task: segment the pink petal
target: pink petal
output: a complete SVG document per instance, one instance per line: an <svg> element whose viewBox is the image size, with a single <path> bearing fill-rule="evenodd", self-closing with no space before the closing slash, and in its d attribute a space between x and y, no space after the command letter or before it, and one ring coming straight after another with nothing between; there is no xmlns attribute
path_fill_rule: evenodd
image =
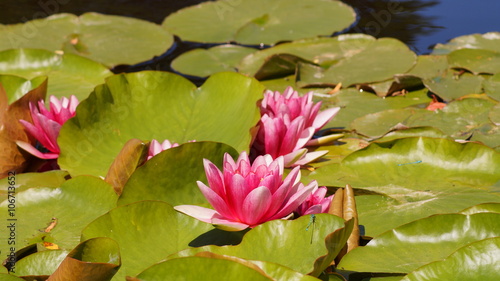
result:
<svg viewBox="0 0 500 281"><path fill-rule="evenodd" d="M302 214L300 214L301 216L306 215L314 214L318 214L322 213L322 205L318 204L310 207Z"/></svg>
<svg viewBox="0 0 500 281"><path fill-rule="evenodd" d="M289 197L291 197L290 193L295 193L296 191L294 187L295 182L300 179L300 168L296 167L291 171L280 186L272 195L272 204L269 208L267 212L266 216L273 216L277 212L278 212L281 207L284 206Z"/></svg>
<svg viewBox="0 0 500 281"><path fill-rule="evenodd" d="M305 148L304 148L292 152L288 154L284 155L284 166L287 167L296 166L300 164L295 164L299 161L305 156L308 150Z"/></svg>
<svg viewBox="0 0 500 281"><path fill-rule="evenodd" d="M293 194L291 198L287 201L285 206L283 206L281 210L271 217L271 219L278 219L283 217L289 214L299 207L298 206L304 202L311 193L316 186L317 188L317 182L315 181L310 182L307 186L300 188L299 189L295 194Z"/></svg>
<svg viewBox="0 0 500 281"><path fill-rule="evenodd" d="M212 219L216 213L217 214L218 214L215 210L202 207L193 205L179 205L174 207L174 209L180 212L190 216L204 222L208 223L212 223Z"/></svg>
<svg viewBox="0 0 500 281"><path fill-rule="evenodd" d="M313 151L315 152L306 153L304 157L300 159L293 163L293 165L299 165L297 166L304 165L305 165L316 160L320 158L328 153L328 151Z"/></svg>
<svg viewBox="0 0 500 281"><path fill-rule="evenodd" d="M221 229L227 231L240 231L245 229L249 227L249 225L244 223L233 221L228 220L223 218L219 218L216 214L211 222L216 228Z"/></svg>
<svg viewBox="0 0 500 281"><path fill-rule="evenodd" d="M312 127L308 127L301 132L299 137L296 143L294 150L299 149L305 146L308 141L313 137L314 133L314 128Z"/></svg>
<svg viewBox="0 0 500 281"><path fill-rule="evenodd" d="M23 149L33 155L41 159L57 159L59 155L58 153L43 153L38 150L30 144L25 142L20 141L16 141L16 144Z"/></svg>
<svg viewBox="0 0 500 281"><path fill-rule="evenodd" d="M271 203L272 195L268 188L264 186L260 186L251 191L245 199L242 205L242 213L243 217L240 217L241 221L242 221L250 225L253 225L261 223L263 218L262 217L267 211Z"/></svg>
<svg viewBox="0 0 500 281"><path fill-rule="evenodd" d="M230 208L227 204L224 199L211 189L201 182L197 181L198 186L205 197L215 210L223 216L227 218L236 218L235 214Z"/></svg>
<svg viewBox="0 0 500 281"><path fill-rule="evenodd" d="M226 193L223 180L223 176L218 167L208 160L203 158L203 162L206 175L210 188L219 195L219 196L224 197Z"/></svg>
<svg viewBox="0 0 500 281"><path fill-rule="evenodd" d="M327 123L339 112L340 108L341 107L336 107L332 108L329 108L323 111L319 112L315 119L313 123L313 127L317 130L318 130L324 126Z"/></svg>

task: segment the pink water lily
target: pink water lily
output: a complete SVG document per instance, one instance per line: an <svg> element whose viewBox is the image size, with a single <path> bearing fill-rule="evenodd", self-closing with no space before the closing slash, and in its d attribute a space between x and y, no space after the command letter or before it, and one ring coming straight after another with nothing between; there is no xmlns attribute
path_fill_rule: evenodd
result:
<svg viewBox="0 0 500 281"><path fill-rule="evenodd" d="M37 106L32 103L29 104L33 124L24 120L19 120L23 125L29 134L33 136L43 147L43 150L47 150L49 152L42 152L32 145L28 143L20 141L16 142L18 146L35 156L42 159L57 159L60 153L60 149L57 140L62 125L69 119L75 116L76 107L78 106L78 100L73 94L69 99L64 97L59 100L54 96L50 96L50 110L46 109L45 104L43 100L39 101Z"/></svg>
<svg viewBox="0 0 500 281"><path fill-rule="evenodd" d="M180 145L177 143L172 143L168 140L164 140L161 144L156 140L155 139L151 140L148 152L147 160L149 160L154 156L163 151L174 147L178 147ZM187 142L195 142L195 140L191 140Z"/></svg>
<svg viewBox="0 0 500 281"><path fill-rule="evenodd" d="M264 95L261 105L261 117L257 134L251 150L252 158L260 155L269 154L274 158L284 155L285 166L288 167L307 163L325 154L316 152L310 155L304 147L310 143L314 133L318 131L337 114L340 108L330 108L320 112L321 102L315 103L311 100L314 93L310 92L301 97L289 86L283 93L277 92L267 91Z"/></svg>
<svg viewBox="0 0 500 281"><path fill-rule="evenodd" d="M317 182L313 181L305 186L300 182L300 171L299 167L294 168L283 180L284 161L282 156L274 160L270 155L258 156L251 165L247 154L243 152L235 163L229 154L225 154L222 173L210 160L204 159L204 165L208 182L208 186L201 182L197 182L200 189L214 209L210 209L198 206L184 205L176 206L175 209L202 221L212 224L221 229L232 231L237 231L256 226L265 222L286 217L292 214L294 210L298 208L317 186Z"/></svg>
<svg viewBox="0 0 500 281"><path fill-rule="evenodd" d="M163 151L167 149L169 149L173 147L177 147L180 145L177 143L172 143L168 140L165 140L160 144L157 140L153 139L154 140L151 140L148 152L147 160L149 160L154 156Z"/></svg>
<svg viewBox="0 0 500 281"><path fill-rule="evenodd" d="M329 196L325 197L327 192L327 188L323 186L324 187L315 187L312 193L308 197L295 211L299 216L308 215L312 214L327 213L329 209L334 195Z"/></svg>

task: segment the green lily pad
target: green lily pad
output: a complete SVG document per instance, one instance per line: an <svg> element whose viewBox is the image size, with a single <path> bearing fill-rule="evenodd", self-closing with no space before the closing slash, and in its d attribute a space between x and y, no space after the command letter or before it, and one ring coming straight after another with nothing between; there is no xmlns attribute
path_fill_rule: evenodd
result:
<svg viewBox="0 0 500 281"><path fill-rule="evenodd" d="M325 127L341 127L350 128L351 122L357 118L368 114L390 109L396 109L430 102L431 100L427 95L427 89L411 92L403 96L382 98L370 93L350 88L342 90L335 94L321 99L326 107L339 106L342 108L339 112Z"/></svg>
<svg viewBox="0 0 500 281"><path fill-rule="evenodd" d="M146 140L156 139L161 141L168 138L171 142L184 143L191 140L202 141L212 141L226 143L239 151L248 150L251 139L250 129L256 124L260 116L256 101L261 99L264 87L255 80L236 73L219 73L211 76L200 89L183 77L171 73L146 71L135 73L115 75L107 79L106 84L97 87L90 97L78 106L76 116L65 123L61 130L58 141L62 152L58 160L61 168L69 171L71 175L86 174L104 176L123 145L131 138Z"/></svg>
<svg viewBox="0 0 500 281"><path fill-rule="evenodd" d="M124 280L125 276L135 276L150 266L162 260L167 256L186 248L197 237L213 228L210 224L204 223L183 214L177 212L168 203L157 201L142 201L135 203L115 208L92 222L82 231L82 241L96 237L110 237L119 244L121 255L122 266L112 280Z"/></svg>
<svg viewBox="0 0 500 281"><path fill-rule="evenodd" d="M185 257L181 258L171 259L154 265L144 271L137 276L138 280L147 281L160 280L174 280L182 276L183 280L200 280L201 271L203 275L202 279L207 281L214 280L246 280L250 281L257 280L275 280L261 271L256 270L240 262L224 259L220 259L204 257Z"/></svg>
<svg viewBox="0 0 500 281"><path fill-rule="evenodd" d="M342 83L345 87L355 84L377 82L384 81L392 78L397 74L402 74L408 71L415 65L417 56L403 43L398 40L390 38L381 38L368 44L362 51L345 58L334 64L325 70L321 68L305 64L300 65L299 69L300 81L300 86L325 85Z"/></svg>
<svg viewBox="0 0 500 281"><path fill-rule="evenodd" d="M455 38L451 40L445 44L438 44L433 48L432 54L445 55L455 50L466 48L473 49L482 49L495 51L500 52L500 32L489 32L484 34L475 34L460 36Z"/></svg>
<svg viewBox="0 0 500 281"><path fill-rule="evenodd" d="M86 13L80 16L69 14L57 14L41 19L37 19L19 24L0 26L0 36L9 39L0 41L0 50L23 48L45 49L51 51L60 51L80 55L99 62L111 67L121 64L135 64L149 60L164 53L173 43L173 37L162 27L153 23L133 18L95 13Z"/></svg>
<svg viewBox="0 0 500 281"><path fill-rule="evenodd" d="M487 212L491 212L500 213L500 203L482 203L484 204L479 204L468 208L460 212L460 213L468 215L476 213Z"/></svg>
<svg viewBox="0 0 500 281"><path fill-rule="evenodd" d="M46 50L32 49L14 49L0 52L0 74L8 74L17 75L27 79L33 79L36 77L44 75L49 78L48 95L53 95L60 97L74 95L81 101L88 96L95 86L104 82L104 78L112 74L105 66L86 58L71 54L60 55Z"/></svg>
<svg viewBox="0 0 500 281"><path fill-rule="evenodd" d="M336 63L340 60L354 55L361 52L373 43L376 39L372 36L361 34L346 34L334 37L320 37L297 40L292 42L280 44L270 48L255 52L243 58L238 67L240 72L249 75L255 75L264 64L269 57L280 54L289 54L317 64L326 67Z"/></svg>
<svg viewBox="0 0 500 281"><path fill-rule="evenodd" d="M444 280L477 280L494 281L500 279L500 272L498 269L498 264L500 253L500 237L495 237L472 243L461 248L443 260L434 263L428 264L412 272L400 281L406 281Z"/></svg>
<svg viewBox="0 0 500 281"><path fill-rule="evenodd" d="M120 250L118 244L112 239L103 237L99 237L84 241L74 248L62 262L55 272L51 275L51 279L56 280L72 280L76 279L83 281L109 281L115 274L120 267L121 263L120 256Z"/></svg>
<svg viewBox="0 0 500 281"><path fill-rule="evenodd" d="M450 101L450 100L459 98L466 95L473 94L478 94L482 92L482 87L483 79L481 76L477 76L467 73L465 73L459 76L455 75L452 71L448 71L444 76L437 76L430 79L424 79L423 81L426 87L432 92L438 95L445 100Z"/></svg>
<svg viewBox="0 0 500 281"><path fill-rule="evenodd" d="M483 145L472 143L460 144L450 140L420 137L400 139L383 143L374 143L345 157L341 163L323 166L303 177L303 181L316 179L319 185L334 186L343 186L349 184L358 189L381 195L356 196L360 224L365 226L366 235L374 236L405 223L434 214L454 212L458 212L471 205L489 202L500 202L500 196L488 188L500 179L500 154ZM386 219L391 215L391 220Z"/></svg>
<svg viewBox="0 0 500 281"><path fill-rule="evenodd" d="M491 74L500 73L500 51L496 51L477 49L459 49L448 54L449 63L451 67L458 68L462 68L470 71L475 74L484 73Z"/></svg>
<svg viewBox="0 0 500 281"><path fill-rule="evenodd" d="M438 129L433 127L414 127L412 128L400 129L392 131L386 134L382 137L376 140L378 142L382 142L391 141L397 139L412 137L419 137L442 138L447 138L451 139L451 138Z"/></svg>
<svg viewBox="0 0 500 281"><path fill-rule="evenodd" d="M322 167L309 175L318 181L319 185L342 186L348 183L355 187L372 187L394 185L417 189L425 185L451 183L474 187L488 187L500 180L500 154L487 146L475 143L468 143L462 144L446 139L440 139L421 137L412 137L381 143L374 143L349 155L341 162L340 167ZM439 173L439 177L434 176Z"/></svg>
<svg viewBox="0 0 500 281"><path fill-rule="evenodd" d="M0 217L4 222L9 218L15 218L16 248L20 249L25 246L43 242L55 243L60 249L71 249L79 243L81 230L90 222L115 206L117 197L111 186L100 179L88 176L80 176L64 182L60 187L32 187L16 193L15 197L15 207L13 212L2 212ZM6 252L9 247L6 235L0 246L2 253ZM5 200L0 205L3 210L8 210L9 201Z"/></svg>
<svg viewBox="0 0 500 281"><path fill-rule="evenodd" d="M18 276L25 276L32 275L36 276L51 275L59 266L69 253L69 250L49 250L35 253L21 259L16 262L16 270L15 274Z"/></svg>
<svg viewBox="0 0 500 281"><path fill-rule="evenodd" d="M364 247L359 247L346 254L337 267L344 270L367 272L384 272L409 273L424 265L444 259L457 250L470 243L492 237L500 236L500 224L497 223L500 218L500 214L494 213L481 213L472 215L450 214L438 215L419 220L403 225L374 238ZM484 261L487 266L489 263Z"/></svg>
<svg viewBox="0 0 500 281"><path fill-rule="evenodd" d="M355 14L352 8L339 1L331 1L311 0L307 2L296 0L280 0L274 1L258 0L220 1L207 2L191 7L185 8L170 15L165 19L162 25L167 31L178 36L185 41L192 41L210 43L235 41L244 44L273 44L279 41L293 40L321 35L328 36L349 26L355 19Z"/></svg>
<svg viewBox="0 0 500 281"><path fill-rule="evenodd" d="M357 205L359 216L359 223L364 226L367 236L376 236L400 225L435 214L450 213L457 212L473 204L479 204L487 202L500 202L500 196L495 193L483 190L474 189L469 187L451 187L444 184L440 184L436 187L429 188L428 185L422 183L419 188L413 187L406 187L399 185L391 185L373 188L363 188L364 191L377 192L385 193L382 195L365 195L356 197ZM391 216L391 220L386 219Z"/></svg>
<svg viewBox="0 0 500 281"><path fill-rule="evenodd" d="M216 46L209 49L195 49L182 54L173 60L171 65L173 69L181 73L194 76L205 77L209 76L218 72L230 71L237 72L237 66L241 59L251 53L257 51L257 49L227 44L225 45Z"/></svg>
<svg viewBox="0 0 500 281"><path fill-rule="evenodd" d="M404 75L410 75L418 77L424 79L431 79L431 78L444 75L447 71L449 66L448 65L448 57L443 55L439 56L440 55L421 55L418 56L416 65L409 71Z"/></svg>
<svg viewBox="0 0 500 281"><path fill-rule="evenodd" d="M500 101L500 73L498 73L494 75L486 78L483 83L484 92L489 96L497 100L498 101Z"/></svg>
<svg viewBox="0 0 500 281"><path fill-rule="evenodd" d="M437 128L444 132L444 133L457 139L465 139L471 135L476 130L487 124L491 124L489 117L489 113L495 104L488 100L477 98L466 98L461 100L456 100L448 104L441 110L434 112L433 111L421 110L415 111L413 115L409 117L405 120L404 124L408 126L432 126Z"/></svg>
<svg viewBox="0 0 500 281"><path fill-rule="evenodd" d="M15 181L16 193L27 190L27 189L37 187L50 187L54 188L58 187L68 179L65 178L69 176L68 171L57 170L41 173L28 173L16 174ZM0 200L4 200L7 199L8 188L9 186L8 181L2 181L0 184Z"/></svg>
<svg viewBox="0 0 500 281"><path fill-rule="evenodd" d="M356 129L356 132L366 136L376 137L380 137L388 132L399 124L401 124L416 112L420 109L408 108L410 109L395 109L387 110L365 115L356 119L351 123L350 128Z"/></svg>
<svg viewBox="0 0 500 281"><path fill-rule="evenodd" d="M397 125L408 126L412 127L419 126L434 126L435 130L439 130L446 135L459 139L465 139L487 124L491 124L490 117L495 114L492 110L494 103L484 99L470 98L453 101L441 110L437 111L431 111L422 109L410 108L380 111L375 113L365 115L356 119L351 123L350 128L354 129L359 133L369 136L376 137L386 133Z"/></svg>
<svg viewBox="0 0 500 281"><path fill-rule="evenodd" d="M25 94L30 91L37 88L45 81L46 77L40 76L41 77L36 77L30 80L18 76L12 75L0 75L0 83L5 90L7 94L9 104L14 102L20 98Z"/></svg>
<svg viewBox="0 0 500 281"><path fill-rule="evenodd" d="M491 110L488 115L489 118L491 122L495 124L496 126L500 126L500 103L496 105L495 105Z"/></svg>
<svg viewBox="0 0 500 281"><path fill-rule="evenodd" d="M208 203L195 182L199 180L206 182L206 178L203 163L203 159L207 159L218 166L222 167L223 156L227 151L233 158L237 158L238 154L234 149L224 144L209 142L196 142L184 144L178 147L168 149L149 160L134 172L126 184L117 205L122 205L143 200L159 200L164 201L172 205L197 204Z"/></svg>
<svg viewBox="0 0 500 281"><path fill-rule="evenodd" d="M259 260L281 264L301 273L317 276L332 262L346 242L352 230L353 219L345 224L341 218L328 214L316 214L314 219L310 216L303 216L293 221L285 220L274 220L255 227L245 234L241 243L235 246L207 246L187 249L178 253L170 258L192 256L199 252L208 251L216 254L227 255L252 260ZM293 245L293 247L279 247L275 245Z"/></svg>
<svg viewBox="0 0 500 281"><path fill-rule="evenodd" d="M4 273L0 273L0 279L4 281L25 281L25 279L17 277L16 276Z"/></svg>

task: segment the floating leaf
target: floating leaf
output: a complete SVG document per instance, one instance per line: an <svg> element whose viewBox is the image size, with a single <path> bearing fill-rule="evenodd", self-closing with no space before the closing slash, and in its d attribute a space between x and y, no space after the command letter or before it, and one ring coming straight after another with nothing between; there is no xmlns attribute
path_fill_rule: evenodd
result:
<svg viewBox="0 0 500 281"><path fill-rule="evenodd" d="M5 222L8 218L16 218L16 244L18 249L28 245L43 242L55 243L62 249L71 249L79 243L81 230L90 222L115 206L117 198L111 186L100 179L88 176L80 176L64 182L60 187L35 187L16 193L16 205L13 217L7 217L11 213L6 211L0 214L0 218ZM9 246L5 240L0 245L0 250L6 253ZM6 200L0 203L0 208L7 210L9 202Z"/></svg>
<svg viewBox="0 0 500 281"><path fill-rule="evenodd" d="M69 174L65 171L59 170L55 170L42 173L28 173L16 174L15 181L16 193L35 187L58 187L67 180L67 176L69 179ZM9 186L8 181L0 182L0 198L2 201L7 198L8 188Z"/></svg>
<svg viewBox="0 0 500 281"><path fill-rule="evenodd" d="M210 77L202 87L198 88L186 79L173 73L145 71L136 73L122 74L110 77L104 85L97 87L90 97L78 106L76 117L65 123L61 130L58 140L61 150L59 165L73 175L88 174L103 176L124 144L131 138L137 138L144 141L155 139L160 140L167 139L173 142L182 143L190 140L223 142L235 148L239 151L248 150L251 139L250 129L256 124L260 115L256 102L262 98L263 88L256 80L236 73L219 73Z"/></svg>
<svg viewBox="0 0 500 281"><path fill-rule="evenodd" d="M225 45L216 46L209 49L195 49L184 53L173 60L171 65L173 69L181 73L194 76L205 77L209 76L218 72L229 71L237 72L237 66L241 59L247 55L256 51L257 49L227 44Z"/></svg>
<svg viewBox="0 0 500 281"><path fill-rule="evenodd" d="M416 280L420 281L431 280L490 280L492 281L500 279L500 272L498 269L498 264L500 253L500 237L495 237L472 243L459 249L444 260L428 264L412 272L400 281L409 281Z"/></svg>
<svg viewBox="0 0 500 281"><path fill-rule="evenodd" d="M497 52L495 51L476 49L461 49L452 52L448 55L449 63L451 67L458 68L462 68L470 71L475 74L484 73L491 74L500 73L500 51Z"/></svg>
<svg viewBox="0 0 500 281"><path fill-rule="evenodd" d="M500 213L500 203L482 203L484 204L479 204L468 208L460 212L460 213L469 215L471 214L485 212L491 212Z"/></svg>
<svg viewBox="0 0 500 281"><path fill-rule="evenodd" d="M0 50L23 48L45 49L51 51L62 51L79 55L102 63L110 67L122 64L135 64L145 61L162 54L174 43L171 35L158 25L143 20L113 15L105 15L97 13L85 13L80 16L69 14L57 14L41 19L37 19L18 24L0 26L0 36L9 39L0 41Z"/></svg>
<svg viewBox="0 0 500 281"><path fill-rule="evenodd" d="M452 214L436 215L406 224L384 233L370 241L365 247L359 247L349 253L343 258L338 267L343 270L367 272L382 272L409 273L426 264L444 259L458 249L470 243L492 237L500 236L500 224L497 223L500 218L500 214L494 213L481 213L470 215Z"/></svg>
<svg viewBox="0 0 500 281"><path fill-rule="evenodd" d="M437 213L458 212L471 205L489 202L500 202L500 196L486 189L500 179L500 154L485 146L474 143L460 144L450 140L419 137L400 139L383 143L373 143L365 149L359 150L349 155L339 164L322 166L303 178L304 181L316 179L320 185L339 186L350 184L355 188L361 189L382 195L365 195L356 197L360 223L365 227L366 235L374 236L402 224ZM391 216L391 220L386 219Z"/></svg>
<svg viewBox="0 0 500 281"><path fill-rule="evenodd" d="M451 40L445 44L436 44L431 54L437 54L441 55L443 54L447 54L455 50L466 48L473 49L482 49L495 51L500 52L500 32L490 32L483 34L476 34L460 36L455 38Z"/></svg>
<svg viewBox="0 0 500 281"><path fill-rule="evenodd" d="M21 259L16 262L16 275L19 276L49 276L57 269L61 262L65 259L69 252L69 250L50 250L48 251L43 251L35 253Z"/></svg>
<svg viewBox="0 0 500 281"><path fill-rule="evenodd" d="M280 44L270 48L255 52L243 58L238 67L240 72L246 74L254 76L258 71L263 71L263 66L267 59L273 55L284 54L292 55L325 67L329 66L336 63L340 60L354 55L361 52L373 43L376 39L372 36L361 34L345 34L334 37L320 37L297 40L292 42Z"/></svg>
<svg viewBox="0 0 500 281"><path fill-rule="evenodd" d="M41 77L36 77L30 80L18 76L12 75L0 75L0 83L3 87L6 92L8 99L8 103L10 104L21 98L25 94L34 89L40 86L46 79L46 77L40 76Z"/></svg>
<svg viewBox="0 0 500 281"><path fill-rule="evenodd" d="M239 262L225 259L221 259L202 257L184 257L182 258L171 259L154 265L138 275L137 278L131 280L151 281L160 279L165 280L175 280L181 276L186 280L199 280L203 274L203 280L246 280L250 281L257 280L274 280L269 276L262 272L260 272Z"/></svg>
<svg viewBox="0 0 500 281"><path fill-rule="evenodd" d="M168 203L157 201L142 201L116 208L92 222L82 231L82 241L96 237L108 237L116 241L120 247L122 266L112 280L123 280L125 276L135 276L145 269L162 260L167 256L186 248L195 239L200 235L212 229L211 225L197 220L177 212Z"/></svg>
<svg viewBox="0 0 500 281"><path fill-rule="evenodd" d="M427 90L414 91L402 96L382 98L370 93L350 88L351 89L345 89L329 97L322 98L323 104L329 107L332 106L340 106L341 110L339 112L325 127L342 127L349 128L352 121L367 114L390 109L396 109L430 102L431 100L427 95Z"/></svg>
<svg viewBox="0 0 500 281"><path fill-rule="evenodd" d="M316 214L314 218L310 216L303 216L293 221L283 220L274 220L255 227L245 234L242 242L236 246L208 246L188 249L171 257L186 256L191 256L203 251L224 255L234 256L245 259L266 261L281 264L301 273L317 276L329 265L344 246L353 228L353 219L345 224L341 218L328 214ZM276 247L276 245L293 245L293 247Z"/></svg>
<svg viewBox="0 0 500 281"><path fill-rule="evenodd" d="M460 75L456 75L449 70L444 76L437 76L430 79L424 79L423 81L426 87L432 92L438 95L445 100L450 101L450 100L459 98L466 95L473 94L477 94L481 93L483 79L481 76L477 76L467 73Z"/></svg>
<svg viewBox="0 0 500 281"><path fill-rule="evenodd" d="M301 86L321 85L325 84L328 85L341 83L345 86L349 86L354 84L376 82L387 80L392 78L397 74L403 74L412 68L416 62L416 55L403 43L395 39L389 38L381 38L368 44L362 51L339 61L325 70L304 64L299 68L300 82Z"/></svg>
<svg viewBox="0 0 500 281"><path fill-rule="evenodd" d="M408 126L432 126L437 128L449 136L451 136L457 139L466 139L472 133L486 124L491 124L488 116L490 111L495 104L488 100L477 98L464 98L464 99L451 102L445 106L442 110L435 112L424 110L415 111L414 114L407 118L403 123Z"/></svg>
<svg viewBox="0 0 500 281"><path fill-rule="evenodd" d="M0 273L0 279L3 281L26 281L25 279L21 278L8 274L4 273Z"/></svg>
<svg viewBox="0 0 500 281"><path fill-rule="evenodd" d="M487 95L497 100L498 101L500 101L500 73L498 73L490 77L486 77L486 78L483 83L484 91Z"/></svg>
<svg viewBox="0 0 500 281"><path fill-rule="evenodd" d="M434 77L443 76L447 72L448 68L448 57L443 55L439 56L440 55L422 55L418 56L416 65L409 71L404 75L409 75L418 77L424 79L430 79Z"/></svg>
<svg viewBox="0 0 500 281"><path fill-rule="evenodd" d="M98 63L86 58L71 54L60 55L46 50L32 49L14 49L0 52L0 73L17 75L29 80L42 75L48 76L50 82L49 83L47 94L59 97L74 95L81 101L87 97L95 86L104 82L104 78L112 74L107 68Z"/></svg>
<svg viewBox="0 0 500 281"><path fill-rule="evenodd" d="M111 279L119 268L121 264L119 247L117 243L111 239L102 237L86 240L74 248L62 262L55 272L51 275L48 281L107 281Z"/></svg>
<svg viewBox="0 0 500 281"><path fill-rule="evenodd" d="M172 205L195 204L207 203L206 199L200 191L196 183L198 180L206 182L205 169L204 171L203 159L207 159L221 168L224 153L229 153L232 157L237 158L238 154L234 149L224 144L209 142L195 142L185 144L165 150L149 160L142 166L133 173L125 186L122 194L117 205L123 205L143 200L159 200L167 202Z"/></svg>
<svg viewBox="0 0 500 281"><path fill-rule="evenodd" d="M279 0L270 2L265 0L246 0L234 1L220 0L212 2L207 2L191 7L185 8L168 16L162 24L165 29L178 36L185 41L192 41L210 43L235 41L244 44L273 44L279 41L301 39L321 35L330 35L347 27L355 20L355 12L348 6L339 1L331 1L311 0L307 2L296 0Z"/></svg>

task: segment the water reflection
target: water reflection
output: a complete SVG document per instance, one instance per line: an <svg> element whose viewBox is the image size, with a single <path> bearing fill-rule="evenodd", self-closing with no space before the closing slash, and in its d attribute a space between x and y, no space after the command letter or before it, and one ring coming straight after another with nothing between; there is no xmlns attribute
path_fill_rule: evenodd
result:
<svg viewBox="0 0 500 281"><path fill-rule="evenodd" d="M396 38L404 42L412 48L416 53L424 53L428 50L418 50L415 45L419 38L435 32L444 27L434 25L433 23L438 17L423 14L424 10L439 4L439 1L426 1L412 0L404 1L382 0L344 0L342 1L354 8L357 14L357 22L346 33L365 33L378 38L385 37L391 37Z"/></svg>

